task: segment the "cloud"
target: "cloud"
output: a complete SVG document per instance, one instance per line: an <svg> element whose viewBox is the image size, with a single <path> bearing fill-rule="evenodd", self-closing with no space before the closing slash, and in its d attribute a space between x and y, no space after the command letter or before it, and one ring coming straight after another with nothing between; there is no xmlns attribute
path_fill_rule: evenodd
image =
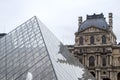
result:
<svg viewBox="0 0 120 80"><path fill-rule="evenodd" d="M78 23L77 22L78 16L83 16L83 20L85 20L87 14L99 13L103 12L103 13L107 19L106 19L108 22L108 14L109 12L113 12L113 15L118 15L113 17L114 19L114 28L113 26L116 36L117 34L118 40L120 40L119 33L119 25L120 17L119 12L120 8L119 5L120 1L118 0L18 0L0 0L0 10L2 10L0 14L0 22L1 20L0 27L0 32L9 32L13 29L18 26L25 21L35 15L54 33L63 43L68 44L74 44L74 34L77 30L78 27Z"/></svg>

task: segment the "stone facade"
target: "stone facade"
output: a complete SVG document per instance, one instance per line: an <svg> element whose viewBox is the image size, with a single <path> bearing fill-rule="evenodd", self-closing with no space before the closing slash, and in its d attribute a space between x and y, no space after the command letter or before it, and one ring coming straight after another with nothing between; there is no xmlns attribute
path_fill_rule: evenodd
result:
<svg viewBox="0 0 120 80"><path fill-rule="evenodd" d="M67 45L67 46L71 53L73 53L75 57L77 57L82 64L95 76L96 80L120 80L120 45L116 43L116 38L115 33L114 35L112 28L113 30L113 20L112 13L109 13L109 22L107 23L103 14L99 14L87 15L87 19L83 22L82 21L82 17L79 17L78 20L78 26L79 26L78 30L75 34L75 44L73 45Z"/></svg>

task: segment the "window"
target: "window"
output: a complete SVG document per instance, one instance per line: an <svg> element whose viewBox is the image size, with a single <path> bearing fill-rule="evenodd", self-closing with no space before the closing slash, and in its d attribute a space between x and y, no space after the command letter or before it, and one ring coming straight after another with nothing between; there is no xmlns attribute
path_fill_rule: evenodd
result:
<svg viewBox="0 0 120 80"><path fill-rule="evenodd" d="M90 44L94 44L94 36L91 36L90 39Z"/></svg>
<svg viewBox="0 0 120 80"><path fill-rule="evenodd" d="M105 55L102 59L102 65L105 66L106 66L106 59Z"/></svg>
<svg viewBox="0 0 120 80"><path fill-rule="evenodd" d="M80 63L82 63L82 58L79 59Z"/></svg>
<svg viewBox="0 0 120 80"><path fill-rule="evenodd" d="M82 54L82 49L80 49L80 54Z"/></svg>
<svg viewBox="0 0 120 80"><path fill-rule="evenodd" d="M102 44L106 44L106 38L104 34L102 37Z"/></svg>
<svg viewBox="0 0 120 80"><path fill-rule="evenodd" d="M95 60L93 56L90 56L89 59L89 66L95 66Z"/></svg>
<svg viewBox="0 0 120 80"><path fill-rule="evenodd" d="M83 37L80 37L80 45L83 45Z"/></svg>

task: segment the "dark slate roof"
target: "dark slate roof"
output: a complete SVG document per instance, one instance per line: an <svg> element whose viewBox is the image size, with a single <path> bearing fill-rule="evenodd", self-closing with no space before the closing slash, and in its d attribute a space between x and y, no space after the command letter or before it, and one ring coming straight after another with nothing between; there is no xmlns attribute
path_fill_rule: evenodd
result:
<svg viewBox="0 0 120 80"><path fill-rule="evenodd" d="M95 15L87 15L87 20L82 23L79 27L78 31L82 31L92 26L102 29L107 30L109 29L109 26L105 20L104 15L102 14L98 14L100 15L93 14Z"/></svg>

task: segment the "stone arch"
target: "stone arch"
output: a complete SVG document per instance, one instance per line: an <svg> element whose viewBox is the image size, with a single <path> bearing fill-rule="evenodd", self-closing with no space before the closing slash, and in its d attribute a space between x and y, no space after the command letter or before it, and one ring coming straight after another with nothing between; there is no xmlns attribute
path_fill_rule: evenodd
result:
<svg viewBox="0 0 120 80"><path fill-rule="evenodd" d="M95 66L95 60L94 56L90 56L89 59L89 66Z"/></svg>

